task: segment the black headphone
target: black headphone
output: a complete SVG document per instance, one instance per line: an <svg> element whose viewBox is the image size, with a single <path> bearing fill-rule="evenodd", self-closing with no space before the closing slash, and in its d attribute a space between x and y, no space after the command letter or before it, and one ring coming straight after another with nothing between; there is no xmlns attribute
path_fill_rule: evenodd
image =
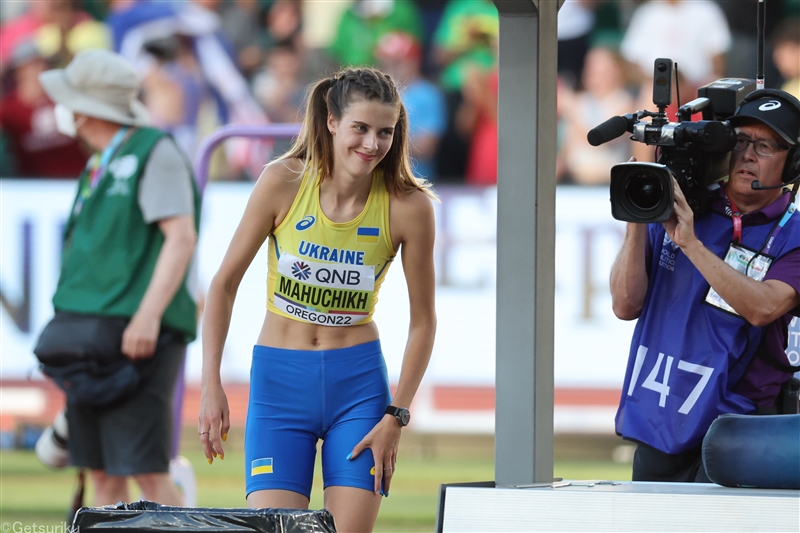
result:
<svg viewBox="0 0 800 533"><path fill-rule="evenodd" d="M794 132L795 136L795 144L789 149L784 167L782 173L782 182L787 184L800 178L800 132ZM773 89L761 89L752 92L743 98L740 102L733 116L737 114L743 105L754 100L765 97L774 97L795 108L800 117L800 101L792 95L784 91Z"/></svg>

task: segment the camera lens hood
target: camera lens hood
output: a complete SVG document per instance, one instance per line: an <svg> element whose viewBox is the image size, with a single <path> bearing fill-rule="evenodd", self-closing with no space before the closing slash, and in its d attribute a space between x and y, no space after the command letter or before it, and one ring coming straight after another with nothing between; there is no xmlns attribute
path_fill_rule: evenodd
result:
<svg viewBox="0 0 800 533"><path fill-rule="evenodd" d="M612 212L612 216L617 220L641 223L662 222L667 220L671 215L674 201L673 181L673 174L664 164L650 163L628 162L614 165L611 170L610 196Z"/></svg>

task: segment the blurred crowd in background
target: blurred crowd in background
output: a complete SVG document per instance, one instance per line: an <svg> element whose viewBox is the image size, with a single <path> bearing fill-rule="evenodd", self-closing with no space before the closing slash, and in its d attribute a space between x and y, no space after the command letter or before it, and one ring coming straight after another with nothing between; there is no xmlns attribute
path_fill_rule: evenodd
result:
<svg viewBox="0 0 800 533"><path fill-rule="evenodd" d="M498 13L492 0L5 0L0 3L0 175L6 177L75 178L87 160L84 146L56 132L53 106L38 83L39 72L65 66L76 52L89 48L112 49L130 59L142 75L142 100L150 111L153 124L170 132L193 161L202 139L222 125L299 122L302 118L301 104L308 83L345 65L380 67L400 82L409 116L415 172L437 184L494 184L497 177ZM557 180L562 184L607 185L609 167L634 155L644 160L653 149L621 138L597 148L588 146L586 132L612 116L652 108L652 70L655 57L669 57L678 64L681 104L694 98L698 87L722 77L756 78L757 59L756 0L566 0L558 14L558 135ZM784 89L800 98L800 0L767 0L765 61L766 87ZM255 180L266 162L287 150L290 140L271 142L236 139L225 143L212 159L211 180Z"/></svg>

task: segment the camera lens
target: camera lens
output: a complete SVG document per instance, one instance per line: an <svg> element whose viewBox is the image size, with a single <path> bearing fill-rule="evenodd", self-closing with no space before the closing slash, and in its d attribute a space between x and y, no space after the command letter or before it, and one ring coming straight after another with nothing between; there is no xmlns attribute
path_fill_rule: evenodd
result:
<svg viewBox="0 0 800 533"><path fill-rule="evenodd" d="M69 453L67 448L68 428L64 410L62 410L57 415L53 423L45 429L35 445L35 452L40 461L47 466L54 468L63 468L69 465Z"/></svg>
<svg viewBox="0 0 800 533"><path fill-rule="evenodd" d="M658 206L663 196L662 183L655 175L647 172L643 172L631 176L625 187L625 192L631 203L637 208L644 211L651 210Z"/></svg>
<svg viewBox="0 0 800 533"><path fill-rule="evenodd" d="M662 222L668 220L671 214L674 201L672 183L674 178L671 170L663 164L651 163L628 162L615 165L611 169L610 192L610 199L613 217L618 220L642 223Z"/></svg>

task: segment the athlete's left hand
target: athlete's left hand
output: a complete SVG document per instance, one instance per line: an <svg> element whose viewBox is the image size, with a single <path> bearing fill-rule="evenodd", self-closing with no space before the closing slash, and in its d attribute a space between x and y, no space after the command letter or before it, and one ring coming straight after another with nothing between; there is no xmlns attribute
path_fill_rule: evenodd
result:
<svg viewBox="0 0 800 533"><path fill-rule="evenodd" d="M366 448L371 449L375 463L374 490L376 494L388 495L395 468L400 437L401 429L393 415L385 415L383 419L352 449L350 459L354 459ZM383 481L383 491L380 490Z"/></svg>

